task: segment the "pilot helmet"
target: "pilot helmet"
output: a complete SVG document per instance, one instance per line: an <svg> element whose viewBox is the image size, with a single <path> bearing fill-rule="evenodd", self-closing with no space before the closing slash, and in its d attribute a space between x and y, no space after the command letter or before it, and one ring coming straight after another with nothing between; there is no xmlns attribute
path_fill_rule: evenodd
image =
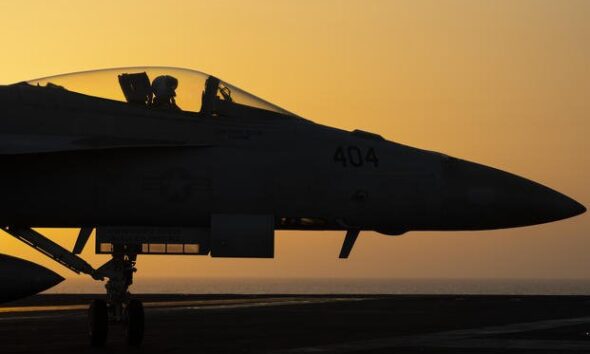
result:
<svg viewBox="0 0 590 354"><path fill-rule="evenodd" d="M178 85L178 80L172 76L166 75L162 75L155 78L152 83L152 89L156 97L161 97L159 98L168 97L172 97L176 96L175 91Z"/></svg>

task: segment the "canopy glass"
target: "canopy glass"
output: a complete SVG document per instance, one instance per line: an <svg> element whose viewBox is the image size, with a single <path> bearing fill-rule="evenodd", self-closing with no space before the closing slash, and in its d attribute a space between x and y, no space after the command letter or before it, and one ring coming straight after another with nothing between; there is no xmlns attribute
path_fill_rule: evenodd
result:
<svg viewBox="0 0 590 354"><path fill-rule="evenodd" d="M195 70L167 67L130 67L124 68L107 69L66 74L27 81L30 85L47 86L59 86L67 90L91 96L145 106L149 108L178 110L216 115L218 111L226 111L233 107L252 108L291 116L295 115L279 107L212 76Z"/></svg>

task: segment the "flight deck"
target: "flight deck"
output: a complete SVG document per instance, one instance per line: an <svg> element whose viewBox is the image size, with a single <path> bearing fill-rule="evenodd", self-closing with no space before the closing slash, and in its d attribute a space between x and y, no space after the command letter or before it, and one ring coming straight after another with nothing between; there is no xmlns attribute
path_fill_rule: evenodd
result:
<svg viewBox="0 0 590 354"><path fill-rule="evenodd" d="M590 296L414 295L139 295L145 305L147 321L144 343L137 349L130 349L125 343L125 329L121 326L110 326L106 348L91 348L86 337L87 325L86 313L88 304L96 295L39 295L0 306L0 352L5 353L152 353L459 353L590 353Z"/></svg>

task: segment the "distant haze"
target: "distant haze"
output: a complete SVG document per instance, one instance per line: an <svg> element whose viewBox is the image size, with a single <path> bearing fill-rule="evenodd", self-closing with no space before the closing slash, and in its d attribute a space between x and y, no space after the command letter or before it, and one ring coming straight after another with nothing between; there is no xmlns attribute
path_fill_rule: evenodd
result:
<svg viewBox="0 0 590 354"><path fill-rule="evenodd" d="M67 72L119 66L158 65L186 67L208 72L295 113L319 123L347 129L361 129L378 133L390 140L437 151L501 168L545 184L590 206L590 1L385 1L268 1L104 1L98 2L44 1L0 2L0 29L3 34L0 82L9 83ZM481 232L412 232L398 238L367 232L361 235L348 261L337 259L344 233L326 232L277 232L276 259L267 260L140 256L138 279L153 277L378 278L557 278L590 279L590 212L572 219L528 228ZM76 276L3 233L0 237L0 251L41 263L67 277ZM64 246L72 247L77 230L42 230ZM92 239L82 255L97 267L108 259L104 256L94 256Z"/></svg>

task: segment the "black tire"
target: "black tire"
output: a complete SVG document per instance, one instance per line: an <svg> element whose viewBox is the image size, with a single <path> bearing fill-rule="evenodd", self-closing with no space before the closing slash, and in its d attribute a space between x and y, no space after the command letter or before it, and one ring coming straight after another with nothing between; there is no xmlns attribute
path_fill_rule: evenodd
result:
<svg viewBox="0 0 590 354"><path fill-rule="evenodd" d="M141 345L144 335L144 321L145 323L144 309L141 301L134 299L129 302L126 309L127 313L127 341L128 345L133 346L137 346Z"/></svg>
<svg viewBox="0 0 590 354"><path fill-rule="evenodd" d="M90 344L94 347L101 347L105 345L107 337L108 331L108 314L106 302L102 300L96 299L91 302L89 307L88 314L89 334Z"/></svg>

